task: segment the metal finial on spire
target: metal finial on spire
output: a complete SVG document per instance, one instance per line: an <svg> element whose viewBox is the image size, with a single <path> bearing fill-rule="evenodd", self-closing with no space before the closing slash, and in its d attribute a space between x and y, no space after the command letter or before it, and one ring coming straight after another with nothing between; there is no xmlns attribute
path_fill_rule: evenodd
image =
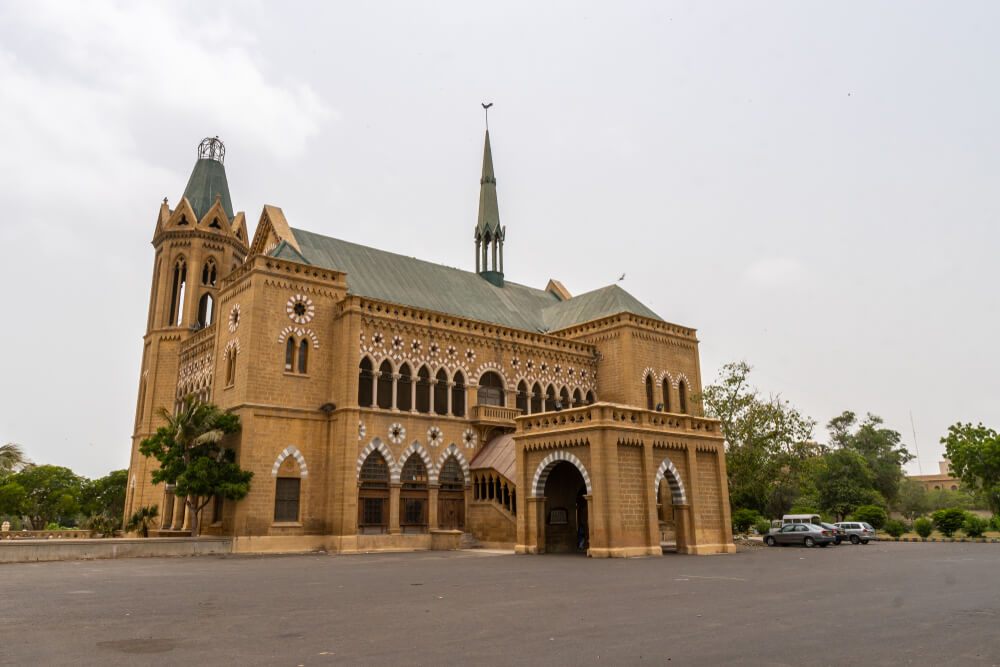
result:
<svg viewBox="0 0 1000 667"><path fill-rule="evenodd" d="M481 104L485 111L486 117L486 128L488 131L488 112L489 108L493 106L492 102L488 103L481 103Z"/></svg>

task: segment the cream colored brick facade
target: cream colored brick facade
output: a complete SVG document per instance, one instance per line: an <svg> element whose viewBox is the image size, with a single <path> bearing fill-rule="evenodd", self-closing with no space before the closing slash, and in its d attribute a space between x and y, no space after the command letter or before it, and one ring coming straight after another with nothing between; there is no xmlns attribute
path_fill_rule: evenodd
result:
<svg viewBox="0 0 1000 667"><path fill-rule="evenodd" d="M681 553L733 552L723 445L717 422L699 416L690 400L681 414L682 396L702 390L695 330L625 311L543 334L350 293L350 274L270 255L282 242L298 250L297 240L279 208L266 206L249 247L243 213L229 219L218 202L198 220L186 197L173 210L161 205L154 235L153 280L133 440L126 514L143 505L160 505L164 533L182 530L191 523L168 490L149 482L154 462L138 454L138 443L161 423L156 408L171 409L185 393L195 393L240 416L243 430L229 439L242 467L255 473L246 499L205 508L202 533L237 536L237 548L257 551L325 548L332 551L450 548L464 531L488 544L516 546L517 552L536 553L573 547L582 523L585 547L591 556L659 555L662 536L673 536ZM516 480L478 469L475 489L470 465L493 436L513 432L516 445ZM381 527L359 522L367 516L359 479L363 462L371 455L382 456L388 469L388 488L371 492L385 498ZM523 383L568 399L562 409L518 416L518 388ZM379 378L363 377L359 366L366 358L376 372L387 361L393 377L387 407L360 405L369 390L375 403L380 399ZM298 479L296 519L275 521L278 480ZM479 405L479 382L489 372L501 377L505 406ZM414 400L426 385L405 387L406 369L414 379L420 367L429 369L431 410L418 410ZM419 456L427 475L426 488L417 490L400 477L410 456ZM178 261L187 262L187 284L178 314L171 314ZM214 322L198 329L199 300L208 292L214 300ZM451 458L462 472L459 487L438 478ZM203 265L211 260L218 271L214 286L203 282ZM486 478L498 483L496 496L483 490ZM291 369L285 364L289 338L294 342ZM304 372L297 365L303 349L307 350ZM647 394L647 376L654 389L651 404Z"/></svg>

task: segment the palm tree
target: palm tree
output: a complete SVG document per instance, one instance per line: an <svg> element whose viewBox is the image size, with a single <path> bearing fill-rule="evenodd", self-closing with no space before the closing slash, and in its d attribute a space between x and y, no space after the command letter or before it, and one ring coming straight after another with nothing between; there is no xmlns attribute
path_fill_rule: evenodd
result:
<svg viewBox="0 0 1000 667"><path fill-rule="evenodd" d="M11 442L0 447L0 476L2 476L16 472L30 463L25 456L22 448L17 444Z"/></svg>
<svg viewBox="0 0 1000 667"><path fill-rule="evenodd" d="M129 532L136 532L142 537L148 537L149 531L158 515L158 505L152 505L154 506L142 507L135 511L125 524L125 530Z"/></svg>

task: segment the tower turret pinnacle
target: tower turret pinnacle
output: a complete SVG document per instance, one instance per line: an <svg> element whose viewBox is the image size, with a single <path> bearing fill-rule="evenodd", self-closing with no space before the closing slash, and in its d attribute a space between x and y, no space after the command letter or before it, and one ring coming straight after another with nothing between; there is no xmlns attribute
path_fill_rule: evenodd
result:
<svg viewBox="0 0 1000 667"><path fill-rule="evenodd" d="M198 157L184 192L183 196L187 198L196 216L201 219L218 198L231 224L234 214L224 165L225 145L216 137L203 139L198 148Z"/></svg>
<svg viewBox="0 0 1000 667"><path fill-rule="evenodd" d="M475 232L476 254L476 271L486 279L497 286L503 287L503 243L506 229L500 225L496 185L489 134L488 128L485 135L478 218Z"/></svg>

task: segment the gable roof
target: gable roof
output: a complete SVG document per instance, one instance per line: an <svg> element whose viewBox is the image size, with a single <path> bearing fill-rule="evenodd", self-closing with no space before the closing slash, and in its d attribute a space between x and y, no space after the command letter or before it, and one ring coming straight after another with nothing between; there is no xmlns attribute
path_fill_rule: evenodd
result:
<svg viewBox="0 0 1000 667"><path fill-rule="evenodd" d="M289 243L282 243L271 252L272 256L345 272L349 293L390 302L531 331L544 332L627 311L656 319L662 319L618 286L613 285L560 302L553 293L507 281L503 287L497 287L475 273L325 236L304 230L290 228L299 247L297 252Z"/></svg>

